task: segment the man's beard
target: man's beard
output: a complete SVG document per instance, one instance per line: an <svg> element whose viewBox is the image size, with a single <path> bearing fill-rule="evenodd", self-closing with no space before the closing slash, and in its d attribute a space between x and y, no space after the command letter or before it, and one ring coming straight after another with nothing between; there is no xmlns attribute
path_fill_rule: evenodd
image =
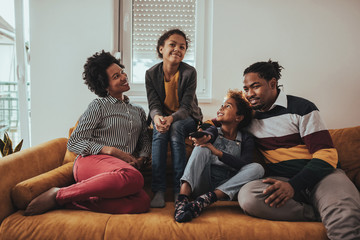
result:
<svg viewBox="0 0 360 240"><path fill-rule="evenodd" d="M264 104L261 104L253 106L251 104L251 108L254 110L262 110L263 109L265 105Z"/></svg>

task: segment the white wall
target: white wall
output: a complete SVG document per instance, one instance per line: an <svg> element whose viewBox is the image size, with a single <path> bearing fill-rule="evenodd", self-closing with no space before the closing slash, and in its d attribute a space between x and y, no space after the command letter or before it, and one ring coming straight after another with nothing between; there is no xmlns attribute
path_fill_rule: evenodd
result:
<svg viewBox="0 0 360 240"><path fill-rule="evenodd" d="M30 11L31 71L31 129L33 146L48 140L59 137L67 137L69 128L74 125L89 103L96 95L90 92L82 79L83 66L87 58L96 52L102 50L113 51L113 35L114 21L112 0L50 0L46 1L40 0L30 0Z"/></svg>
<svg viewBox="0 0 360 240"><path fill-rule="evenodd" d="M360 125L360 98L356 95L360 89L360 68L359 63L360 49L359 45L360 39L360 0L307 0L299 1L277 0L214 0L213 77L213 100L211 104L201 104L206 119L214 117L228 88L242 88L243 70L251 64L258 61L276 60L285 68L280 83L284 85L284 90L289 94L301 96L313 101L319 108L326 123L329 128L339 128ZM98 50L114 51L113 34L114 25L113 10L113 0L68 0L56 1L30 0L31 47L32 120L32 146L54 138L67 136L68 130L73 125L95 95L88 90L81 77L83 65L88 57Z"/></svg>
<svg viewBox="0 0 360 240"><path fill-rule="evenodd" d="M340 128L360 125L360 99L358 95L360 90L360 27L360 0L307 0L299 1L277 0L228 0L224 1L214 0L213 89L213 96L215 100L212 105L203 105L205 114L214 116L224 94L228 88L242 87L243 76L243 70L251 64L258 61L266 61L270 58L277 61L285 68L282 72L282 79L278 82L283 84L286 93L301 96L313 101L318 107L325 122L329 128ZM229 84L223 84L224 78Z"/></svg>

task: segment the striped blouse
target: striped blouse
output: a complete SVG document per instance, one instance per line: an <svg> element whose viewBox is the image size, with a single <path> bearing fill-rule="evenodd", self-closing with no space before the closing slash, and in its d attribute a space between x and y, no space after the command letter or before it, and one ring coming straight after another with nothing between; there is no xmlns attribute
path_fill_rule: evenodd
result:
<svg viewBox="0 0 360 240"><path fill-rule="evenodd" d="M146 117L145 113L142 107L138 105L130 103L129 98L125 95L125 100L121 101L111 96L94 99L89 105L87 109L80 118L78 125L70 137L67 147L71 151L83 156L90 155L95 155L99 153L104 146L109 146L117 148L136 157L148 157L151 152L151 141L147 130Z"/></svg>

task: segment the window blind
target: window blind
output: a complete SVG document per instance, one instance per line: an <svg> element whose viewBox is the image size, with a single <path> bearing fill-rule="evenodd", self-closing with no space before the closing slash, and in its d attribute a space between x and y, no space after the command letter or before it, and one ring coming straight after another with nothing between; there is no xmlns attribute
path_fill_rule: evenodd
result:
<svg viewBox="0 0 360 240"><path fill-rule="evenodd" d="M186 34L190 41L188 50L185 56L185 60L194 60L195 57L194 50L191 46L191 42L195 43L196 21L196 0L133 0L132 12L133 16L133 31L132 36L133 58L138 59L152 59L157 58L156 47L158 38L166 31L171 29L178 28Z"/></svg>

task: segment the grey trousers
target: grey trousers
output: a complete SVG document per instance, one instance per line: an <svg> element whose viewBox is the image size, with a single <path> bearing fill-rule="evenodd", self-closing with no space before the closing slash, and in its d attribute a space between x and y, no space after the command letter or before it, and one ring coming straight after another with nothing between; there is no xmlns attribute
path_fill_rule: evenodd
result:
<svg viewBox="0 0 360 240"><path fill-rule="evenodd" d="M181 179L181 184L184 180L189 183L191 187L193 197L197 197L203 194L216 189L220 190L228 196L231 201L242 186L250 181L261 178L264 174L264 169L259 163L251 163L244 166L238 171L229 170L228 167L212 165L213 157L212 151L205 147L195 147L190 157L185 169L184 174Z"/></svg>
<svg viewBox="0 0 360 240"><path fill-rule="evenodd" d="M326 228L328 237L333 240L351 240L360 239L360 194L355 186L341 169L336 169L334 172L328 175L317 184L311 192L304 192L300 195L294 196L295 199L291 199L283 206L279 208L271 207L263 202L268 195L264 195L263 191L270 184L263 183L261 179L250 182L243 186L238 194L238 199L240 206L246 214L266 219L282 221L317 221L321 220ZM287 181L287 178L273 177L274 178ZM300 200L301 198L306 201Z"/></svg>

